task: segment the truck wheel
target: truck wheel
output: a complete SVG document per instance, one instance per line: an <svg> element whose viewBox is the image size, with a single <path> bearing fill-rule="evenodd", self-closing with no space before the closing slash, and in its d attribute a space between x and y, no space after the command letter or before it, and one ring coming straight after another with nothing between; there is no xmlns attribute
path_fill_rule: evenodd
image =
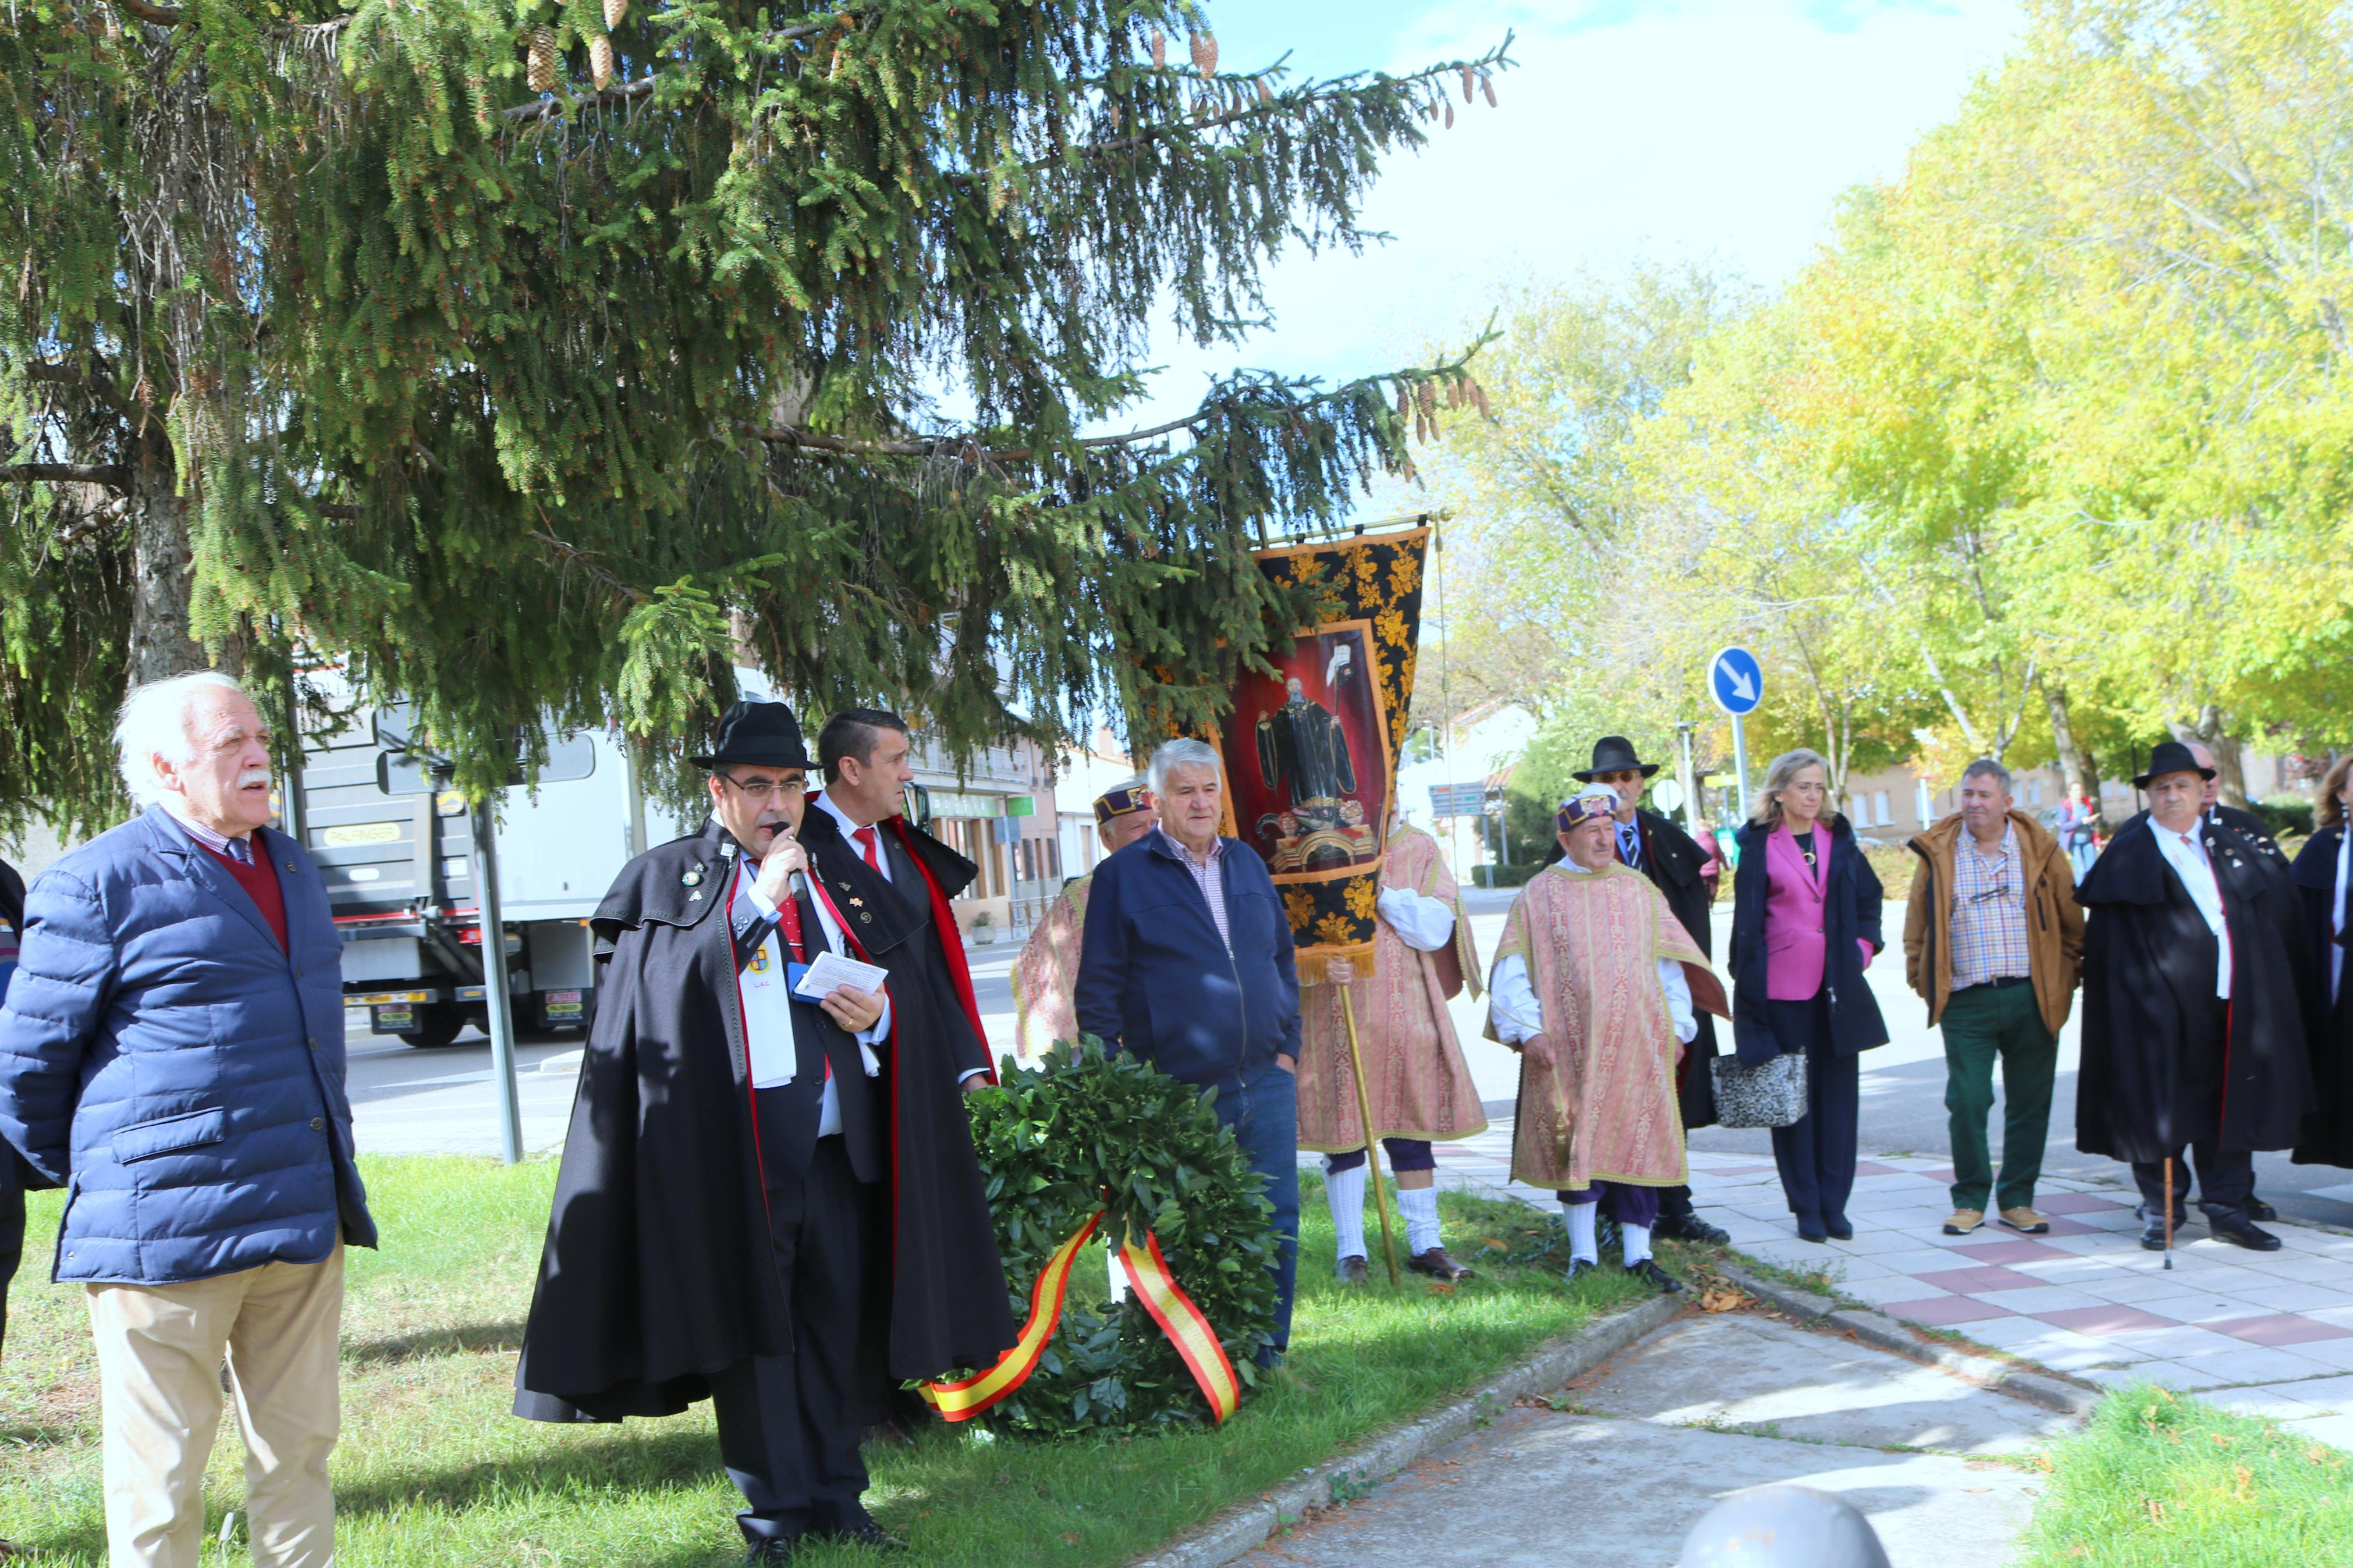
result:
<svg viewBox="0 0 2353 1568"><path fill-rule="evenodd" d="M411 1047L436 1048L452 1045L463 1026L464 1019L457 1008L445 1005L430 1005L417 1007L416 1014L417 1029L400 1034L399 1037Z"/></svg>

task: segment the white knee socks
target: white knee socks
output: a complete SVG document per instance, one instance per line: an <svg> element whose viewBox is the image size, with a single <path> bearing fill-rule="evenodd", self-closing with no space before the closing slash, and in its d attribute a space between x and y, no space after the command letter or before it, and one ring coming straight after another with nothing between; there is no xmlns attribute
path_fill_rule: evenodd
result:
<svg viewBox="0 0 2353 1568"><path fill-rule="evenodd" d="M1367 1256L1364 1237L1364 1199L1367 1178L1367 1167L1361 1163L1347 1171L1325 1173L1326 1196L1337 1239L1335 1257L1339 1258Z"/></svg>
<svg viewBox="0 0 2353 1568"><path fill-rule="evenodd" d="M1436 1188L1432 1187L1419 1189L1398 1188L1397 1194L1398 1206L1404 1217L1409 1251L1416 1256L1440 1246L1440 1233Z"/></svg>
<svg viewBox="0 0 2353 1568"><path fill-rule="evenodd" d="M1651 1257L1651 1227L1620 1223L1623 1244L1623 1263L1629 1268Z"/></svg>
<svg viewBox="0 0 2353 1568"><path fill-rule="evenodd" d="M1596 1226L1598 1203L1563 1205L1570 1245L1571 1258L1592 1263L1599 1262Z"/></svg>

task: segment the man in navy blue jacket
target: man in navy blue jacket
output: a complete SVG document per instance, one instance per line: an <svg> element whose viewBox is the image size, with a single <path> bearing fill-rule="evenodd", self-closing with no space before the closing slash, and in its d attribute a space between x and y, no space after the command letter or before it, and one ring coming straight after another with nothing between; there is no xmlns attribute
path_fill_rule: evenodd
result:
<svg viewBox="0 0 2353 1568"><path fill-rule="evenodd" d="M1271 1363L1286 1350L1294 1286L1299 1206L1295 1074L1301 1026L1291 926L1264 863L1242 842L1219 836L1224 808L1219 753L1200 741L1180 739L1163 743L1149 763L1159 825L1096 868L1088 905L1074 1000L1081 1030L1145 1059L1177 1079L1216 1091L1214 1109L1266 1184L1282 1244L1276 1268L1280 1298L1273 1342L1261 1360Z"/></svg>
<svg viewBox="0 0 2353 1568"><path fill-rule="evenodd" d="M273 1568L325 1568L333 1556L333 1501L325 1469L339 1423L337 1345L344 1244L374 1247L345 1095L340 943L319 869L295 840L271 828L269 729L233 679L204 671L148 684L128 697L117 731L125 782L144 813L65 857L38 879L27 898L19 963L0 1012L0 1134L45 1182L69 1187L53 1278L87 1285L100 1374L104 1498L111 1563L196 1568L203 1550L203 1475L219 1420L223 1356L239 1402L252 1558Z"/></svg>

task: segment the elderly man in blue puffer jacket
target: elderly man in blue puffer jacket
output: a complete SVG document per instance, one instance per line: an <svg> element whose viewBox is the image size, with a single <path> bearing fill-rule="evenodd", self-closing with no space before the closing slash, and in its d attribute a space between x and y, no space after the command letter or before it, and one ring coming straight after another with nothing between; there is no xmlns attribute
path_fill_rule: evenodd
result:
<svg viewBox="0 0 2353 1568"><path fill-rule="evenodd" d="M143 814L58 860L30 889L16 972L0 1010L0 1133L43 1179L69 1189L52 1277L87 1283L100 1372L105 1507L111 1564L198 1568L203 1539L202 1477L218 1423L224 1353L247 1441L247 1508L253 1562L267 1568L322 1568L333 1559L333 1502L325 1470L339 1426L337 1354L344 1244L374 1247L345 1094L339 942L319 870L293 839L265 826L271 815L269 732L252 702L228 677L206 671L149 684L130 694L117 731L125 781Z"/></svg>

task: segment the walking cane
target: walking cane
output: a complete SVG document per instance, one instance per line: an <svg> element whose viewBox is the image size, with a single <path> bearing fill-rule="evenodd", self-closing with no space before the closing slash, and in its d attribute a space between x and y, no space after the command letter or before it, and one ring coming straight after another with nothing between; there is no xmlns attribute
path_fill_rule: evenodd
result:
<svg viewBox="0 0 2353 1568"><path fill-rule="evenodd" d="M2164 1162L2165 1220L2164 1238L2165 1242L2163 1268L2167 1270L2172 1270L2173 1221L2172 1199L2173 1190L2172 1159L2168 1156Z"/></svg>
<svg viewBox="0 0 2353 1568"><path fill-rule="evenodd" d="M1365 1136L1365 1146L1373 1201L1379 1219L1389 1281L1393 1288L1400 1283L1394 1234L1383 1188L1379 1157L1349 986L1338 986L1346 1031L1352 1071L1360 1110L1360 1125Z"/></svg>

